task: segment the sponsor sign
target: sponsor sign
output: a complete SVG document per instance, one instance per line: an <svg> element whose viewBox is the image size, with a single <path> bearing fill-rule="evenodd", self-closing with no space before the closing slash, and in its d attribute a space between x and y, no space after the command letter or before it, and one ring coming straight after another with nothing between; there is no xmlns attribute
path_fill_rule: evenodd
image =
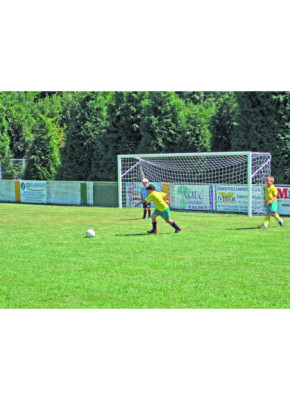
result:
<svg viewBox="0 0 290 400"><path fill-rule="evenodd" d="M248 186L246 185L241 186L231 185L216 185L217 211L227 212L248 213ZM264 188L260 186L252 186L252 205L253 203L252 211L256 213L260 213L264 211L265 207L264 208L265 197L264 192Z"/></svg>
<svg viewBox="0 0 290 400"><path fill-rule="evenodd" d="M217 201L217 211L228 212L247 212L248 208L248 186L240 186L216 185Z"/></svg>
<svg viewBox="0 0 290 400"><path fill-rule="evenodd" d="M126 207L134 207L136 203L138 203L142 198L141 194L141 190L144 186L142 182L126 182ZM148 182L151 183L155 186L156 190L157 191L161 191L161 183L159 182ZM151 201L151 205L153 208L153 204ZM138 207L143 207L142 204Z"/></svg>
<svg viewBox="0 0 290 400"><path fill-rule="evenodd" d="M173 207L177 209L195 210L200 211L204 210L209 211L214 210L215 196L214 189L214 185L174 185L174 205L172 204Z"/></svg>
<svg viewBox="0 0 290 400"><path fill-rule="evenodd" d="M278 214L286 215L290 215L290 187L280 186L278 188L277 186L278 193L277 197L278 207Z"/></svg>
<svg viewBox="0 0 290 400"><path fill-rule="evenodd" d="M47 202L47 197L46 182L44 181L21 181L20 184L20 196L21 202L26 203L37 203L46 204Z"/></svg>
<svg viewBox="0 0 290 400"><path fill-rule="evenodd" d="M252 212L257 214L264 213L265 207L265 186L252 186Z"/></svg>

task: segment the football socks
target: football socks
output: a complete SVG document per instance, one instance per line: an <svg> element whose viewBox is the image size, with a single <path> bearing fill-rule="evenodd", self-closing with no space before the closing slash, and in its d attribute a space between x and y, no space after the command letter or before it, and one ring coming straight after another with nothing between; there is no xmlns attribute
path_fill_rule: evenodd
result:
<svg viewBox="0 0 290 400"><path fill-rule="evenodd" d="M179 229L178 230L180 229L178 225L173 221L171 225L175 230Z"/></svg>

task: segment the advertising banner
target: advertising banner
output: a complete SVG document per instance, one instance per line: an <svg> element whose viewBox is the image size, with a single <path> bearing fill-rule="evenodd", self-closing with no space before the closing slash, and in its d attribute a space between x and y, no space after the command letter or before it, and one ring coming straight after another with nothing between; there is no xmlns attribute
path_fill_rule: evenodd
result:
<svg viewBox="0 0 290 400"><path fill-rule="evenodd" d="M278 207L278 214L285 215L290 215L290 187L283 186L279 186L278 188L277 186L278 193L277 197Z"/></svg>
<svg viewBox="0 0 290 400"><path fill-rule="evenodd" d="M26 203L35 203L46 204L47 202L47 193L46 182L44 181L21 181L20 184L20 194L21 202Z"/></svg>
<svg viewBox="0 0 290 400"><path fill-rule="evenodd" d="M144 186L142 182L126 182L126 207L134 207L136 203L137 203L142 199L141 196L141 190ZM161 191L161 183L159 182L149 182L149 183L154 185L156 189L156 191ZM151 201L151 205L153 208L153 205ZM139 206L142 207L142 205Z"/></svg>
<svg viewBox="0 0 290 400"><path fill-rule="evenodd" d="M252 212L258 214L264 213L265 207L265 186L252 186Z"/></svg>
<svg viewBox="0 0 290 400"><path fill-rule="evenodd" d="M217 207L217 211L239 213L248 213L248 185L242 185L238 186L234 185L217 185L216 187ZM253 206L252 211L255 213L259 213L263 212L264 208L265 197L264 192L264 188L259 186L252 186L252 202Z"/></svg>
<svg viewBox="0 0 290 400"><path fill-rule="evenodd" d="M203 211L201 210L209 211L213 211L214 209L215 200L214 185L174 185L174 203L172 203L172 207L177 209L181 209Z"/></svg>

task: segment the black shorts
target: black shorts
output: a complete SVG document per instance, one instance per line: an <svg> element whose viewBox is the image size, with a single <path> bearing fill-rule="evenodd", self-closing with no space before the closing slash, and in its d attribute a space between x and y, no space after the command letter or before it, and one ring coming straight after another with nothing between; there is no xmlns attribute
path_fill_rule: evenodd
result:
<svg viewBox="0 0 290 400"><path fill-rule="evenodd" d="M151 202L147 202L143 203L143 208L146 209L144 208L150 209L151 207Z"/></svg>

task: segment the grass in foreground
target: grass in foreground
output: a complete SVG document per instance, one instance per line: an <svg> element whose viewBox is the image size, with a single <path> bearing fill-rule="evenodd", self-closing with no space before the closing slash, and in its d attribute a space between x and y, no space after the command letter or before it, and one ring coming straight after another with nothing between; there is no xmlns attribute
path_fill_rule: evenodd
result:
<svg viewBox="0 0 290 400"><path fill-rule="evenodd" d="M290 256L289 252L290 232L290 219L284 217L285 227L281 228L273 218L269 229L255 229L263 222L263 218L232 215L180 213L172 212L173 219L183 228L179 235L159 217L158 226L158 236L145 233L152 227L151 221L141 219L142 209L127 209L72 207L14 204L0 204L0 308L205 308L290 308L289 279ZM94 228L97 237L91 239L85 239L85 233L88 228Z"/></svg>

